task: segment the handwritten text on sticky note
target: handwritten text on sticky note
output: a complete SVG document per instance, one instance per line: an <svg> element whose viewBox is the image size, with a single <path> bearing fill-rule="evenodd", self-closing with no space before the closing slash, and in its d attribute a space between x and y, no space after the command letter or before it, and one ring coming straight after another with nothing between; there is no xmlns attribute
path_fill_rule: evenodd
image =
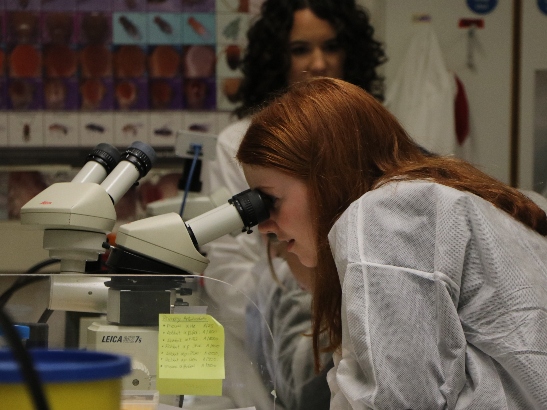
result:
<svg viewBox="0 0 547 410"><path fill-rule="evenodd" d="M159 377L169 379L225 379L224 356L224 330L221 324L208 314L159 314L159 339L158 350L159 358L158 363Z"/></svg>

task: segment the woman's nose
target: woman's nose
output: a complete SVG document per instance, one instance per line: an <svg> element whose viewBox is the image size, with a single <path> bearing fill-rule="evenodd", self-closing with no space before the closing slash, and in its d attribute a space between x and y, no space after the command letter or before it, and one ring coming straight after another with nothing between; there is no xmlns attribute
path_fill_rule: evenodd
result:
<svg viewBox="0 0 547 410"><path fill-rule="evenodd" d="M264 234L273 233L277 233L275 223L270 219L258 224L258 229L260 233Z"/></svg>
<svg viewBox="0 0 547 410"><path fill-rule="evenodd" d="M314 75L322 75L325 71L327 66L325 56L321 49L320 50L319 48L314 50L311 57L310 70Z"/></svg>

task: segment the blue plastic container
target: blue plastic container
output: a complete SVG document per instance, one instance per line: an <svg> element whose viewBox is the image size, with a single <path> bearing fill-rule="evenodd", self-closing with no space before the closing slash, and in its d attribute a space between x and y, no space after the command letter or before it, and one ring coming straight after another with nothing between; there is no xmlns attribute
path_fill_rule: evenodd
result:
<svg viewBox="0 0 547 410"><path fill-rule="evenodd" d="M15 325L13 326L19 336L19 337L23 342L25 345L25 341L29 339L30 334L30 330L29 326L21 325ZM9 347L9 345L4 335L3 329L0 326L0 348L4 348Z"/></svg>

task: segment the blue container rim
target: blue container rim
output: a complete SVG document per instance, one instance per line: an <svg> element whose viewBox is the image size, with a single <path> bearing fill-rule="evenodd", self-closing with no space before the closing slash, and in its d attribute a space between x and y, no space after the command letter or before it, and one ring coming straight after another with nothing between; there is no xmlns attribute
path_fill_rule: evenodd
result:
<svg viewBox="0 0 547 410"><path fill-rule="evenodd" d="M110 353L72 349L64 350L31 349L29 352L33 360L36 369L43 383L77 382L102 380L119 378L131 372L131 361L129 357ZM19 383L24 381L19 365L10 350L0 351L0 383Z"/></svg>
<svg viewBox="0 0 547 410"><path fill-rule="evenodd" d="M28 339L30 335L30 327L25 325L13 325L13 326L21 339ZM4 332L2 328L0 328L0 336L4 336Z"/></svg>

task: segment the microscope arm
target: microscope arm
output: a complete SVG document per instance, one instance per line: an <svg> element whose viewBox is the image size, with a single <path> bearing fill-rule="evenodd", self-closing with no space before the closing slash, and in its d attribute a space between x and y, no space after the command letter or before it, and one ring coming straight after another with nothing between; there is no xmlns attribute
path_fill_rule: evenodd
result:
<svg viewBox="0 0 547 410"><path fill-rule="evenodd" d="M107 264L116 272L156 273L171 274L188 274L188 271L201 273L210 261L195 248L187 228L184 222L177 213L169 213L143 219L120 226L116 235L116 245L111 248Z"/></svg>
<svg viewBox="0 0 547 410"><path fill-rule="evenodd" d="M226 203L185 222L175 213L170 213L147 218L123 225L119 229L116 235L116 246L112 247L107 264L117 272L127 271L145 273L174 273L179 274L202 273L208 264L209 260L199 252L199 247L226 234L236 231L251 233L250 228L269 218L269 205L266 198L258 191L248 190L234 196Z"/></svg>

